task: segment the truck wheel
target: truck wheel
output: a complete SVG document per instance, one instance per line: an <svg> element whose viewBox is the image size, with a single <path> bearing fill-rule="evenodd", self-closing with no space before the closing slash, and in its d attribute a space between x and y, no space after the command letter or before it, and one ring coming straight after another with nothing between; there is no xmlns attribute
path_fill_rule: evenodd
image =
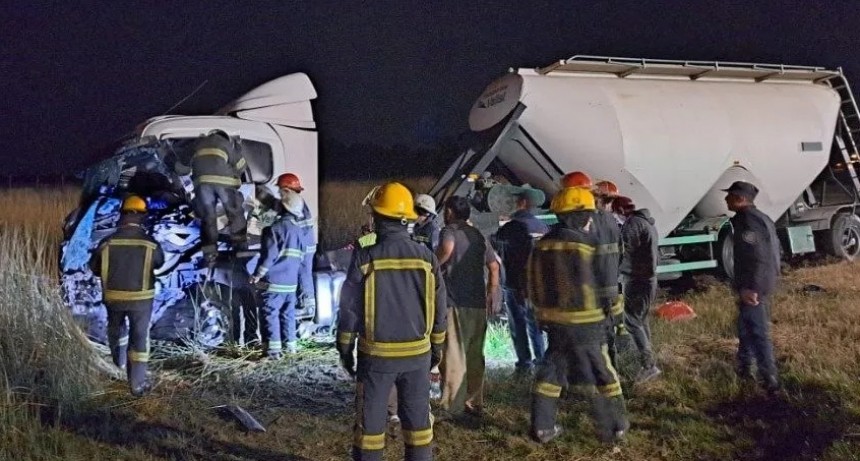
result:
<svg viewBox="0 0 860 461"><path fill-rule="evenodd" d="M735 275L734 266L734 254L733 231L731 227L727 226L722 229L718 238L717 245L717 258L719 267L722 274L729 280L733 280Z"/></svg>
<svg viewBox="0 0 860 461"><path fill-rule="evenodd" d="M860 254L860 218L851 213L839 213L834 218L829 234L825 236L823 243L828 254L844 259L852 260Z"/></svg>

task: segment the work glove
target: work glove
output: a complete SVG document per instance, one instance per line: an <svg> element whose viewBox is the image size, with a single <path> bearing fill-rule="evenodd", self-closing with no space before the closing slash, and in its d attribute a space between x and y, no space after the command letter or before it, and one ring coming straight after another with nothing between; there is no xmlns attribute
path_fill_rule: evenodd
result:
<svg viewBox="0 0 860 461"><path fill-rule="evenodd" d="M440 365L443 357L443 344L431 344L431 369L435 368Z"/></svg>
<svg viewBox="0 0 860 461"><path fill-rule="evenodd" d="M355 359L353 354L351 350L349 351L340 351L340 360L341 364L344 369L351 377L355 377L356 373L355 368Z"/></svg>

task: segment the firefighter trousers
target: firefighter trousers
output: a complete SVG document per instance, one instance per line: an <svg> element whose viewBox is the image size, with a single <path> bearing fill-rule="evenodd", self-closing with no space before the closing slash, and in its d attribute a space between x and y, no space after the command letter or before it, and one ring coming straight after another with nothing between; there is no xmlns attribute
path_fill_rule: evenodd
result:
<svg viewBox="0 0 860 461"><path fill-rule="evenodd" d="M485 366L483 351L487 327L487 317L485 308L467 308L449 307L447 319L447 332L443 359L439 367L443 384L442 389L441 407L455 415L463 412L467 406L473 409L481 409L483 405L483 393Z"/></svg>
<svg viewBox="0 0 860 461"><path fill-rule="evenodd" d="M610 440L617 431L626 430L627 426L625 403L618 375L611 363L606 343L578 344L573 334L565 330L566 326L550 331L549 346L544 361L539 367L536 375L532 401L531 428L533 432L551 430L556 424L558 401L562 391L570 384L588 386L592 401L592 416L599 434L602 440ZM575 382L569 383L567 378L572 375L577 377Z"/></svg>
<svg viewBox="0 0 860 461"><path fill-rule="evenodd" d="M213 254L217 252L218 233L217 220L217 204L220 202L227 217L230 236L234 245L245 245L247 241L247 223L242 205L244 198L237 188L223 185L199 184L195 189L195 196L193 202L193 206L201 221L202 227L201 232L204 254Z"/></svg>
<svg viewBox="0 0 860 461"><path fill-rule="evenodd" d="M656 296L657 282L656 278L649 279L625 279L623 286L625 317L625 325L640 355L640 361L643 368L648 369L656 365L651 340L651 332L648 318L651 306Z"/></svg>
<svg viewBox="0 0 860 461"><path fill-rule="evenodd" d="M410 461L432 461L432 445L433 433L431 419L429 397L430 382L429 373L429 358L421 361L423 366L407 372L384 372L367 369L360 355L357 373L356 396L356 419L354 429L353 459L357 461L381 461L385 442L388 414L387 407L392 388L397 388L398 406L398 414L401 420L402 434L405 445L405 460Z"/></svg>
<svg viewBox="0 0 860 461"><path fill-rule="evenodd" d="M278 293L266 291L262 293L263 307L260 319L263 344L267 353L274 354L280 353L283 348L283 342L295 342L297 339L295 313L297 298L295 293Z"/></svg>
<svg viewBox="0 0 860 461"><path fill-rule="evenodd" d="M145 385L149 358L149 336L152 305L152 300L124 302L115 302L107 305L108 329L107 327L109 345L114 363L121 368L125 368L128 376L129 386L132 391L139 390Z"/></svg>

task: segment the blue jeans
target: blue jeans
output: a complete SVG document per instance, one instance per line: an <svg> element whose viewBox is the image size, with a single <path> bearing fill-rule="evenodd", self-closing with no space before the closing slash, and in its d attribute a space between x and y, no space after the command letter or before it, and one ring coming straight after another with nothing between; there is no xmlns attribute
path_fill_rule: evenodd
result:
<svg viewBox="0 0 860 461"><path fill-rule="evenodd" d="M737 356L739 369L746 371L750 369L754 360L763 379L776 377L777 371L769 328L769 314L770 296L761 296L759 306L749 306L738 300L739 312L737 322L739 345Z"/></svg>
<svg viewBox="0 0 860 461"><path fill-rule="evenodd" d="M518 295L516 290L505 288L504 292L506 309L508 314L508 324L517 357L516 368L523 368L529 367L542 360L546 350L545 340L535 321L533 310L528 308L527 300ZM534 362L529 347L529 340L534 353Z"/></svg>

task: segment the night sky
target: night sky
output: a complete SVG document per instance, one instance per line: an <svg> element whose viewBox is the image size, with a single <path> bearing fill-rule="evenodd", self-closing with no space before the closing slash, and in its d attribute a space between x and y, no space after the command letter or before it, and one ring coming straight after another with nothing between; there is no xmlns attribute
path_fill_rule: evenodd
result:
<svg viewBox="0 0 860 461"><path fill-rule="evenodd" d="M430 143L466 131L468 110L485 85L511 67L536 67L577 54L700 60L725 60L843 67L860 92L860 1L635 1L421 1L200 1L102 2L79 6L85 2L6 2L0 6L0 98L1 175L55 173L82 166L82 159L125 135L148 117L161 115L206 80L208 84L172 113L209 114L244 92L274 77L297 71L307 72L318 90L315 113L323 141L374 143L380 145Z"/></svg>

